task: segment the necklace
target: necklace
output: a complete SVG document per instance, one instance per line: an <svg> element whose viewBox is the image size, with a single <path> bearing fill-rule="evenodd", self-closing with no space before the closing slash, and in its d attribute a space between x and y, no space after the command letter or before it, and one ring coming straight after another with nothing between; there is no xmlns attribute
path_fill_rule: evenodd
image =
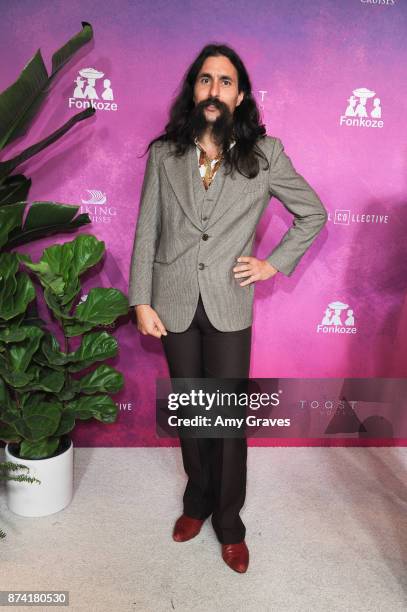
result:
<svg viewBox="0 0 407 612"><path fill-rule="evenodd" d="M215 160L221 160L223 157L223 150L219 155L219 151L214 157L210 157L206 150L203 147L196 137L195 142L195 143L198 147L204 154L207 159L211 162Z"/></svg>

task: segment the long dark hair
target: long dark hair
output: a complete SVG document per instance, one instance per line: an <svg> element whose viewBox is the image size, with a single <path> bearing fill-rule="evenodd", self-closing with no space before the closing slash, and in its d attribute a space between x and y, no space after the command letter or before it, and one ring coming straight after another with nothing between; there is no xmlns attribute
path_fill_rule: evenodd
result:
<svg viewBox="0 0 407 612"><path fill-rule="evenodd" d="M243 91L244 95L242 102L235 109L233 116L233 131L236 144L230 149L223 150L223 161L225 165L225 172L229 173L236 169L240 173L249 178L254 178L259 172L259 157L263 158L267 164L265 170L269 168L268 160L256 143L260 139L266 135L266 128L261 122L257 105L252 93L250 78L243 62L235 51L227 45L219 44L208 44L201 51L189 67L179 88L179 93L172 104L169 115L169 120L165 127L164 133L153 139L149 144L145 153L149 150L153 143L159 141L172 141L175 145L174 155L179 156L184 155L188 147L194 144L189 127L188 119L191 111L194 107L193 94L196 78L206 58L221 55L227 57L237 70L238 76L238 87L239 93Z"/></svg>

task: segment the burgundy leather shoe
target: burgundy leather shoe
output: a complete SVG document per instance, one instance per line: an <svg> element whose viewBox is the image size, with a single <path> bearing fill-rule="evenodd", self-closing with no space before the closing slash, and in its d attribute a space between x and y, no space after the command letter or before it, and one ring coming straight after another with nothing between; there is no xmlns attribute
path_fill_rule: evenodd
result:
<svg viewBox="0 0 407 612"><path fill-rule="evenodd" d="M237 572L242 573L246 572L249 562L249 553L248 549L244 540L242 542L235 544L222 544L222 555L223 559L227 565Z"/></svg>
<svg viewBox="0 0 407 612"><path fill-rule="evenodd" d="M174 527L173 534L173 539L178 542L183 542L191 539L197 535L200 531L205 519L197 519L189 517L183 513L177 520Z"/></svg>

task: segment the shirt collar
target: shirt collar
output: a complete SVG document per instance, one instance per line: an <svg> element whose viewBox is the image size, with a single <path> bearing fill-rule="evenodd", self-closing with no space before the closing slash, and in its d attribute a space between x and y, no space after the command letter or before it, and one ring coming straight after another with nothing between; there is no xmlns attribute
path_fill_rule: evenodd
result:
<svg viewBox="0 0 407 612"><path fill-rule="evenodd" d="M195 145L202 151L203 151L202 147L199 145L197 137L194 140ZM229 151L236 143L236 141L234 139L229 146Z"/></svg>

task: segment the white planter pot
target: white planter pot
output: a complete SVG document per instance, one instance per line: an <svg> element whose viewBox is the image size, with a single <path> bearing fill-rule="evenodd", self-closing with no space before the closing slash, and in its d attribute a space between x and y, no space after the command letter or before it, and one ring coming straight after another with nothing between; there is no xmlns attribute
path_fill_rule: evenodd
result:
<svg viewBox="0 0 407 612"><path fill-rule="evenodd" d="M30 470L26 475L38 479L42 483L31 482L6 481L7 505L11 511L21 516L32 517L44 516L58 512L69 504L73 495L73 442L65 437L65 448L58 454L46 459L30 459L20 458L13 453L16 445L8 443L5 448L5 460L11 462L28 466ZM17 474L26 473L20 470Z"/></svg>

